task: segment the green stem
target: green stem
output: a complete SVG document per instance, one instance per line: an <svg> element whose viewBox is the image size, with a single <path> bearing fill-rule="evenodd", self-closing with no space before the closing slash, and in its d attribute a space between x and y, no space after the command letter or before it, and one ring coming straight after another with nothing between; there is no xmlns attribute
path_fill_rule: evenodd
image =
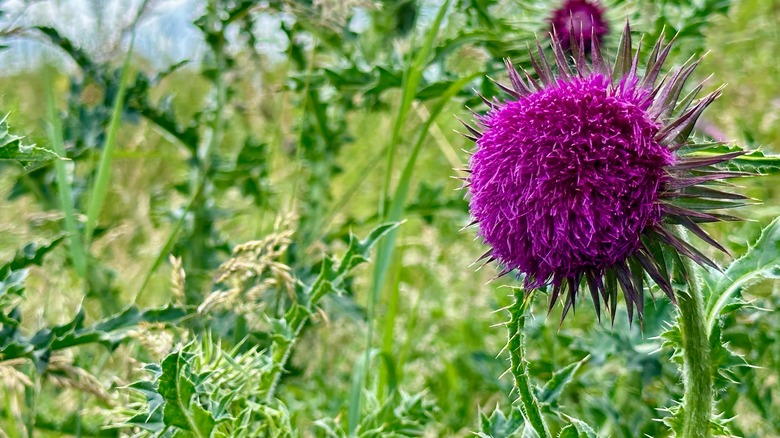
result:
<svg viewBox="0 0 780 438"><path fill-rule="evenodd" d="M201 303L208 279L205 273L212 268L212 251L210 240L214 233L215 224L212 215L213 183L211 178L215 151L222 144L225 119L225 108L227 104L227 85L224 73L228 70L225 52L224 23L218 23L219 9L219 2L212 0L207 3L207 19L213 21L209 26L220 28L220 37L210 45L215 61L215 72L211 79L214 102L207 112L211 117L202 142L196 151L197 166L192 173L190 183L190 192L200 195L193 198L192 221L189 238L189 248L184 263L189 278L188 287L185 291L185 304Z"/></svg>
<svg viewBox="0 0 780 438"><path fill-rule="evenodd" d="M510 369L514 377L514 384L519 396L518 401L524 417L540 438L552 438L551 433L543 417L539 403L535 395L528 371L528 362L526 358L524 328L526 311L530 306L532 294L525 298L522 289L515 289L514 295L515 301L508 309L510 314L510 320L507 325L508 331L508 341L507 348L510 354Z"/></svg>
<svg viewBox="0 0 780 438"><path fill-rule="evenodd" d="M689 258L676 256L677 264L681 268L675 272L675 283L687 284L687 290L683 289L677 296L679 312L678 321L682 338L684 395L682 403L683 421L680 438L711 438L710 423L712 416L714 394L707 322L700 282L696 275L698 267ZM681 227L674 231L680 239L687 241L687 231Z"/></svg>
<svg viewBox="0 0 780 438"><path fill-rule="evenodd" d="M683 426L681 438L707 438L711 436L710 425L713 403L713 382L711 372L711 363L707 330L702 296L690 265L686 266L688 274L688 291L678 294L679 312L679 322L682 335L683 353L683 371L685 390L683 400Z"/></svg>
<svg viewBox="0 0 780 438"><path fill-rule="evenodd" d="M274 368L268 381L270 381L266 395L266 403L271 404L273 400L284 370L304 326L309 319L310 313L296 319L293 323L292 328L293 334L290 339L284 341L278 342L273 353L272 358Z"/></svg>
<svg viewBox="0 0 780 438"><path fill-rule="evenodd" d="M402 257L400 255L394 258L392 270L392 287L390 291L390 298L385 318L385 324L382 343L382 352L388 355L392 355L393 351L393 344L395 337L395 326L398 310L400 290L400 279L401 261ZM389 382L389 371L385 368L380 368L377 389L377 396L379 400L384 400L385 388Z"/></svg>

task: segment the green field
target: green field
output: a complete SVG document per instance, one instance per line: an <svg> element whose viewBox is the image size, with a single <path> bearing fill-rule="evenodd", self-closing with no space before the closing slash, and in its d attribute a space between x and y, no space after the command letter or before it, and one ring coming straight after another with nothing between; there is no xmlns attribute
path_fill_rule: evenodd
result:
<svg viewBox="0 0 780 438"><path fill-rule="evenodd" d="M702 225L732 256L691 238L692 244L727 272L696 268L711 325L705 339L714 405L710 431L680 432L689 419L678 409L691 382L682 365L689 344L680 327L678 309L653 281L647 281L644 319L630 324L621 293L616 314L602 313L599 321L587 291L563 322L561 303L548 310L551 288L528 292L515 274L495 278L502 268L475 262L487 249L472 226L467 195L460 180L474 144L455 131L489 107L478 96L508 98L487 76L508 84L503 58L531 69L527 48L538 38L550 61L548 17L560 1L486 0L207 0L189 2L187 26L167 33L196 36L183 50L191 59L178 59L149 27L174 1L113 2L118 7L86 7L91 16L74 26L68 15L39 13L47 6L62 13L64 2L45 0L24 9L0 2L2 56L27 62L0 75L0 136L0 437L119 436L224 437L539 436L522 390L530 391L551 437L780 437L780 311L780 221L780 72L780 3L776 0L603 0L610 31L601 45L613 60L626 18L645 60L657 38L678 36L661 75L691 58L705 55L681 95L711 75L700 96L727 83L721 97L700 117L693 138L750 150L737 169L757 173L727 189L750 197L749 205L729 212L746 220ZM102 36L85 41L81 32Z"/></svg>

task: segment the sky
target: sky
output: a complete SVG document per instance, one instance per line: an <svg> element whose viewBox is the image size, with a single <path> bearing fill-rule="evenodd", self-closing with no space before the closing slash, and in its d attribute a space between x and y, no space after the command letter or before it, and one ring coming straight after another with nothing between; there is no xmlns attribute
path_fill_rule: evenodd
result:
<svg viewBox="0 0 780 438"><path fill-rule="evenodd" d="M142 57L156 70L162 70L185 59L197 66L205 51L205 45L199 31L192 22L203 14L206 0L0 0L0 10L4 11L0 19L0 33L6 33L13 28L35 26L52 26L98 61L110 59L121 60L129 47L131 35L129 30L143 4L147 6L136 26L134 50L136 56ZM8 48L0 52L0 75L9 75L36 69L44 62L53 63L75 71L76 67L71 60L34 31L28 31L23 37L4 37L0 43ZM259 12L255 17L254 33L258 45L255 49L271 62L283 59L288 41L279 24L281 20L292 19L292 16ZM434 18L442 0L425 0L422 4L417 25L423 28ZM360 33L366 27L368 18L361 8L356 8L349 24L351 31ZM235 39L238 28L232 27L227 39ZM264 1L258 0L261 7Z"/></svg>
<svg viewBox="0 0 780 438"><path fill-rule="evenodd" d="M138 14L142 0L52 0L42 1L7 0L0 2L0 7L5 13L0 22L4 31L19 26L43 25L53 27L98 59L114 58L128 49L130 40L128 28ZM202 13L203 2L199 0L149 0L147 4L147 11L138 23L134 51L151 63L153 67L161 69L185 59L197 61L203 52L203 44L199 32L192 23ZM36 67L44 60L57 63L68 62L62 55L42 42L36 34L30 33L30 37L6 38L3 42L9 48L0 53L0 64L4 66L1 74L10 74Z"/></svg>

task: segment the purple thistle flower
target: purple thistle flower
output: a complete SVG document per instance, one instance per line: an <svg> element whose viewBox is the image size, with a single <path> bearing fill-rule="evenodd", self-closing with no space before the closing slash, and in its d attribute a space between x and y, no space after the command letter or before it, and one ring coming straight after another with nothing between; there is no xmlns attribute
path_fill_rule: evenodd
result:
<svg viewBox="0 0 780 438"><path fill-rule="evenodd" d="M663 250L668 247L700 264L718 268L716 264L672 231L671 225L682 225L707 243L726 251L697 224L735 218L708 211L714 208L734 207L747 198L708 187L722 179L746 174L719 170L716 166L744 153L708 155L692 154L698 147L687 140L699 115L721 93L719 89L697 101L692 100L701 87L678 102L683 85L698 63L683 65L656 83L672 43L663 46L660 38L651 51L643 76L638 75L638 55L632 59L630 30L627 22L613 67L603 59L597 39L593 41L592 63L585 60L583 41L572 52L574 60L571 66L561 45L553 39L557 70L555 74L537 42L538 56L530 55L538 80L522 69L522 75L506 61L512 88L498 85L512 97L504 103L484 99L490 108L486 115L475 115L483 131L464 123L476 145L466 181L470 196L470 212L482 238L492 248L479 260L496 261L503 267L502 275L513 272L523 275L525 288L552 286L550 309L562 294L566 295L563 316L574 306L579 289L587 285L599 316L602 299L614 321L618 287L622 289L631 321L635 307L641 320L643 310L645 273L676 303Z"/></svg>
<svg viewBox="0 0 780 438"><path fill-rule="evenodd" d="M571 48L572 43L576 45L582 44L586 52L591 52L591 39L597 39L599 44L609 31L604 9L600 3L587 0L566 0L558 9L554 10L549 20L552 34L558 39L563 49L567 50Z"/></svg>

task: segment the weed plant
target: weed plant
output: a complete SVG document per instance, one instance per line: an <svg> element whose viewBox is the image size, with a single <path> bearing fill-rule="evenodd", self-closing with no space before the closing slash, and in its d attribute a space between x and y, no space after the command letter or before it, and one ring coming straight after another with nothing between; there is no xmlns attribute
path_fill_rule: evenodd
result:
<svg viewBox="0 0 780 438"><path fill-rule="evenodd" d="M118 9L91 2L92 21L106 39L86 44L66 18L38 19L62 4L46 1L0 2L0 37L7 57L29 43L45 52L44 62L0 76L0 196L3 201L0 241L0 437L351 437L410 436L553 437L780 437L780 293L780 231L778 182L780 129L779 13L776 3L762 0L603 0L603 52L629 66L633 53L625 37L645 43L636 52L643 70L657 40L676 38L664 65L679 66L708 52L679 94L684 98L711 73L703 92L727 86L690 130L701 157L745 151L716 170L755 175L723 190L745 196L746 205L729 213L745 219L701 225L730 256L692 240L666 255L669 285L641 272L633 277L641 298L611 298L610 318L598 318L585 294L557 301L556 287L528 283L491 266L471 265L484 251L470 228L469 201L459 189L473 145L454 131L475 112L482 115L507 98L505 61L532 72L539 55L554 61L549 20L564 1L454 0L192 0L190 33L199 36L191 58L165 66L140 54L149 21L176 2L116 2ZM686 297L697 297L699 331L693 346ZM711 268L676 261L681 250L712 260ZM577 65L578 39L573 36L559 68ZM643 308L642 322L626 313L633 306ZM679 306L663 295L667 285L678 299ZM620 37L627 20L632 31Z"/></svg>

